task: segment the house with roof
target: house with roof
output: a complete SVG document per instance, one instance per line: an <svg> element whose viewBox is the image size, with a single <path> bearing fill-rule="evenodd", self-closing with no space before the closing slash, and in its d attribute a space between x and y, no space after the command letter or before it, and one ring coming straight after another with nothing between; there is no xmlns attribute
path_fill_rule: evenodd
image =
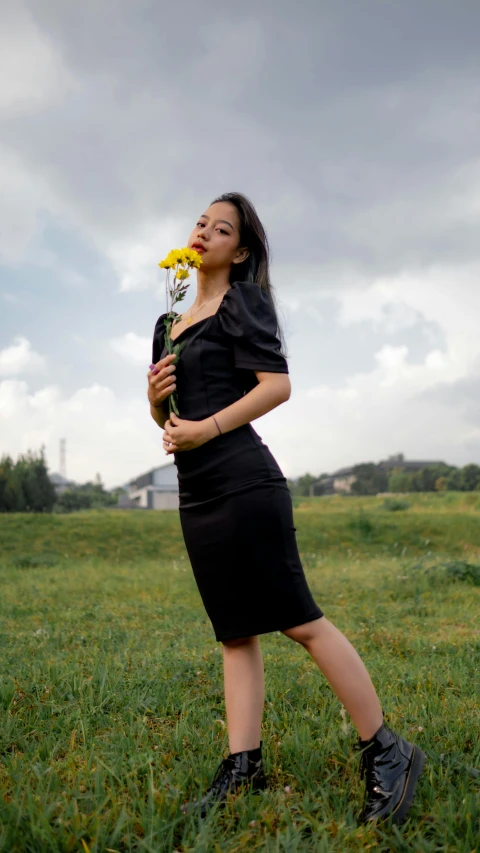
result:
<svg viewBox="0 0 480 853"><path fill-rule="evenodd" d="M411 474L424 468L431 467L445 466L447 464L440 460L406 460L402 453L388 457L386 461L382 461L378 464L378 468L390 473L395 469L400 469Z"/></svg>
<svg viewBox="0 0 480 853"><path fill-rule="evenodd" d="M164 510L178 510L179 502L177 468L173 462L169 462L161 466L155 467L133 479L126 484L126 494L119 496L118 506L125 509L130 508Z"/></svg>
<svg viewBox="0 0 480 853"><path fill-rule="evenodd" d="M69 489L77 485L75 481L67 479L59 473L54 472L48 475L50 480L54 487L57 495L61 495L62 494Z"/></svg>
<svg viewBox="0 0 480 853"><path fill-rule="evenodd" d="M312 483L310 493L312 496L316 494L351 494L352 490L352 486L356 479L354 471L356 466L340 468L331 475L316 482ZM409 473L415 472L431 466L438 466L445 465L444 462L436 460L406 460L402 453L387 457L387 460L381 461L376 465L377 469L389 474L395 469L400 469Z"/></svg>

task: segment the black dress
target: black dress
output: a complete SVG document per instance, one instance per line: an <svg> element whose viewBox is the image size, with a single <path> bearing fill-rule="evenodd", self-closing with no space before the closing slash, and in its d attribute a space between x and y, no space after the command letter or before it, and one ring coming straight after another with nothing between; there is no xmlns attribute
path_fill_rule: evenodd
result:
<svg viewBox="0 0 480 853"><path fill-rule="evenodd" d="M218 640L225 641L298 626L324 615L313 599L307 584L297 549L291 499L286 480L273 456L251 425L247 424L216 437L199 448L174 454L179 483L180 517L184 539L200 594ZM185 328L175 339L186 342L176 366L178 403L180 419L202 420L232 404L258 384L254 370L287 374L288 368L276 334L276 319L267 296L256 283L236 282L225 295L216 313ZM152 360L154 364L166 355L164 313L155 325Z"/></svg>

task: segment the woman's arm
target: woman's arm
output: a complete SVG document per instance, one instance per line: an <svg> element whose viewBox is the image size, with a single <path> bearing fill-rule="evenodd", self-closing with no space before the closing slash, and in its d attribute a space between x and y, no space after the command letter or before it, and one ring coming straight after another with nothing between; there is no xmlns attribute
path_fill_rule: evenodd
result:
<svg viewBox="0 0 480 853"><path fill-rule="evenodd" d="M175 368L175 362L177 357L173 354L170 354L153 366L154 370L150 369L147 375L148 381L148 387L147 394L150 404L150 414L160 428L164 429L168 414L169 407L168 402L168 396L176 389Z"/></svg>
<svg viewBox="0 0 480 853"><path fill-rule="evenodd" d="M201 445L219 435L219 429L223 434L250 422L272 410L282 403L289 399L291 390L290 380L288 374L259 371L256 375L258 380L258 385L245 395L234 403L216 413L214 417L210 417L200 421L191 421L181 419L172 414L171 419L165 422L164 446L167 454L192 449Z"/></svg>
<svg viewBox="0 0 480 853"><path fill-rule="evenodd" d="M150 413L152 417L160 428L163 429L168 418L168 403L166 406L163 402L160 406L154 406L150 403Z"/></svg>
<svg viewBox="0 0 480 853"><path fill-rule="evenodd" d="M228 432L254 420L272 410L290 398L291 386L288 374L284 373L255 372L259 384L236 402L215 414L215 416L222 433Z"/></svg>

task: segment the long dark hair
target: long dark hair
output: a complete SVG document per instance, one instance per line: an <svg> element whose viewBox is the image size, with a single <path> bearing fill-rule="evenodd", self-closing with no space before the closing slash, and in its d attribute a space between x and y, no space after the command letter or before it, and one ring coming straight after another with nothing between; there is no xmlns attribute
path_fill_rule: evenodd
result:
<svg viewBox="0 0 480 853"><path fill-rule="evenodd" d="M240 246L248 248L250 255L241 263L232 265L230 276L230 283L237 281L255 282L268 296L275 314L277 322L277 332L282 346L282 350L285 355L285 343L283 333L279 322L275 296L270 277L270 251L267 235L263 225L251 201L243 194L236 192L229 192L216 198L210 203L227 202L233 205L238 213L240 225Z"/></svg>

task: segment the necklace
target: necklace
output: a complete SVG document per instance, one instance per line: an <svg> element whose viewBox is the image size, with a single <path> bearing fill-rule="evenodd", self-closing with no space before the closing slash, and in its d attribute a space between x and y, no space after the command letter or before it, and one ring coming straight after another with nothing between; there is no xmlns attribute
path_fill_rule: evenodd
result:
<svg viewBox="0 0 480 853"><path fill-rule="evenodd" d="M211 301L219 296L223 292L219 292L203 303L200 306L196 311L190 314L188 318L185 318L182 314L182 320L189 325L192 323L193 319L199 312L203 307ZM228 291L223 291L226 292Z"/></svg>

